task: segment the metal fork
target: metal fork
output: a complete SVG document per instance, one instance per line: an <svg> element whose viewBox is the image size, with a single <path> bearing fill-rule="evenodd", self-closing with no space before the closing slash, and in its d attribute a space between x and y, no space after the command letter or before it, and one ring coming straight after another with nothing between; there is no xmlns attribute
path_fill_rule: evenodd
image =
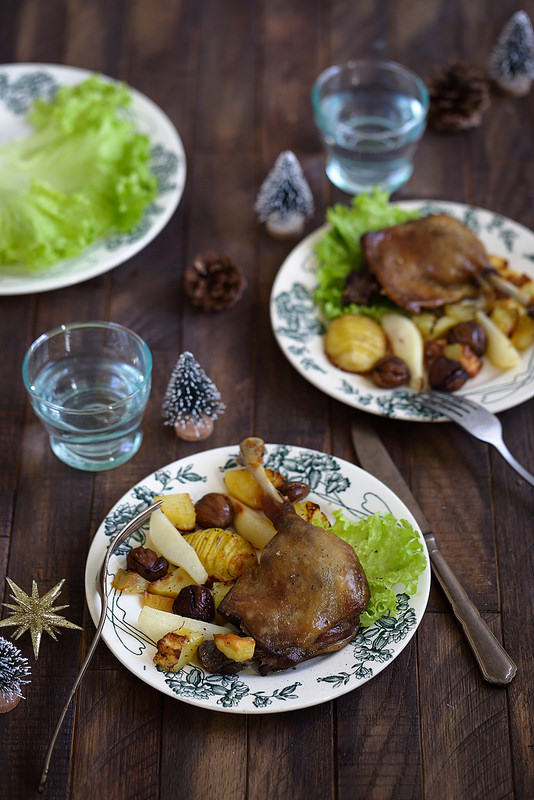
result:
<svg viewBox="0 0 534 800"><path fill-rule="evenodd" d="M83 678L98 644L106 619L108 605L107 588L107 576L110 559L113 554L120 545L125 542L127 538L141 527L150 517L153 512L161 505L162 501L160 500L155 502L149 507L138 514L119 532L111 542L105 555L99 575L97 587L101 600L101 611L98 625L88 652L80 669L59 717L47 750L38 788L39 792L43 792L47 780L52 753L63 722L71 702Z"/></svg>
<svg viewBox="0 0 534 800"><path fill-rule="evenodd" d="M534 476L525 469L512 455L503 440L501 422L495 415L480 405L463 396L433 391L421 393L417 397L418 403L424 408L440 413L461 426L473 436L481 441L488 443L494 446L505 460L525 481L534 487Z"/></svg>

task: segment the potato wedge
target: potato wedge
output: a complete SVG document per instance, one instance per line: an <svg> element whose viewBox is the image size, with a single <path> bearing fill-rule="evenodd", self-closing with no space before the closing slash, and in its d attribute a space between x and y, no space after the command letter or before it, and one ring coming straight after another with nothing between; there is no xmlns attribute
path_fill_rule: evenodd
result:
<svg viewBox="0 0 534 800"><path fill-rule="evenodd" d="M422 336L419 330L412 320L400 314L391 312L384 315L381 319L381 324L389 341L393 353L400 358L407 364L410 371L409 387L416 391L421 391L424 387L424 345Z"/></svg>
<svg viewBox="0 0 534 800"><path fill-rule="evenodd" d="M234 632L231 628L188 618L151 607L147 605L141 609L138 619L138 627L149 639L155 643L159 641L165 634L171 631L180 632L181 629L193 630L202 634L205 640L212 639L215 633L222 634Z"/></svg>
<svg viewBox="0 0 534 800"><path fill-rule="evenodd" d="M171 564L182 567L193 579L197 584L203 584L208 579L208 575L196 553L192 547L159 508L151 514L149 532L151 541L156 551L165 557Z"/></svg>
<svg viewBox="0 0 534 800"><path fill-rule="evenodd" d="M181 531L194 531L196 524L196 513L194 505L189 494L185 493L174 493L176 494L163 495L155 497L153 501L162 500L160 509L176 528Z"/></svg>
<svg viewBox="0 0 534 800"><path fill-rule="evenodd" d="M518 352L506 335L491 321L487 315L480 311L476 312L476 319L486 332L487 338L487 344L486 355L493 365L502 370L509 370L519 365L520 361L520 357Z"/></svg>
<svg viewBox="0 0 534 800"><path fill-rule="evenodd" d="M152 660L156 665L167 671L176 672L184 667L191 661L203 639L203 635L198 632L185 629L183 629L167 633L157 643L157 652Z"/></svg>
<svg viewBox="0 0 534 800"><path fill-rule="evenodd" d="M251 508L258 510L262 509L261 498L265 494L249 470L245 468L228 469L224 475L224 479L226 487L230 495ZM276 489L285 482L285 477L272 469L266 468L265 471L269 479Z"/></svg>

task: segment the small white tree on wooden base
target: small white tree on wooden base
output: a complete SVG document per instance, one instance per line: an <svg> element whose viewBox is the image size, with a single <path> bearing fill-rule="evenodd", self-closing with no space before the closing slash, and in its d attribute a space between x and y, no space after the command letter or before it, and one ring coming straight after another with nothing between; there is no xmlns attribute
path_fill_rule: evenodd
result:
<svg viewBox="0 0 534 800"><path fill-rule="evenodd" d="M208 377L191 352L185 351L180 357L171 375L162 406L165 425L173 426L178 437L188 441L202 440L208 437L213 431L214 421L226 408L214 383Z"/></svg>
<svg viewBox="0 0 534 800"><path fill-rule="evenodd" d="M303 230L305 221L313 214L314 206L312 193L303 173L300 163L292 151L283 151L278 157L273 167L261 185L256 201L255 208L259 221L266 223L266 228L273 237L280 238L288 238L300 235Z"/></svg>
<svg viewBox="0 0 534 800"><path fill-rule="evenodd" d="M523 11L517 11L511 18L501 33L491 54L488 64L488 72L490 77L501 90L518 97L525 96L530 90L532 81L534 77L534 33L529 16Z"/></svg>
<svg viewBox="0 0 534 800"><path fill-rule="evenodd" d="M21 693L21 685L29 683L30 666L26 658L22 656L21 651L13 644L4 638L0 636L0 713L5 713L13 709L23 697Z"/></svg>

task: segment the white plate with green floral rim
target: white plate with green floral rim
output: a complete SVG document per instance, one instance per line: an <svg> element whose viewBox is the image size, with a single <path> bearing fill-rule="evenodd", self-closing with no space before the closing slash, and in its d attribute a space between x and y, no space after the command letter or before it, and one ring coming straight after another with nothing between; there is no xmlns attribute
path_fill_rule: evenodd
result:
<svg viewBox="0 0 534 800"><path fill-rule="evenodd" d="M270 304L271 324L281 350L296 370L310 383L332 397L350 406L378 415L402 420L421 421L441 421L446 419L417 405L417 395L406 389L386 390L378 388L365 376L344 372L333 366L324 354L323 337L327 323L313 300L316 283L317 261L314 248L328 227L324 226L311 234L296 246L284 261L273 284ZM422 215L442 212L452 215L469 226L483 242L488 252L508 259L512 268L534 277L534 233L521 225L491 211L450 202L430 201L410 201L397 204L403 208L419 210ZM458 393L466 396L496 413L515 406L534 396L534 346L522 353L519 367L506 372L499 371L485 360L483 368L475 378L468 381Z"/></svg>
<svg viewBox="0 0 534 800"><path fill-rule="evenodd" d="M397 618L385 617L363 630L341 651L313 659L287 671L261 676L249 670L235 675L214 675L206 673L196 661L177 673L165 672L155 667L152 660L157 646L138 630L137 621L141 608L140 595L123 595L111 587L111 579L120 567L125 568L127 551L145 542L147 526L142 527L111 558L107 581L109 606L102 637L114 655L134 674L146 683L167 695L207 709L236 713L272 713L308 707L333 699L361 686L388 666L401 652L413 636L426 608L430 586L430 570L425 542L411 513L398 497L380 481L349 462L306 448L267 444L264 465L280 471L290 479L304 479L312 488L311 496L329 516L334 508L341 508L348 518L356 520L376 512L408 520L420 537L427 560L427 568L420 577L416 594L410 597L403 593L404 586L395 587L399 598ZM88 556L85 579L87 601L95 626L99 620L101 604L97 588L100 570L109 542L132 517L152 503L154 496L168 492L188 492L194 501L209 491L224 491L223 476L225 469L236 465L240 449L235 446L215 449L179 460L151 474L125 494L111 510L97 531Z"/></svg>
<svg viewBox="0 0 534 800"><path fill-rule="evenodd" d="M134 123L138 131L148 136L151 143L151 168L158 178L158 196L148 209L138 226L130 234L113 234L92 244L77 257L62 260L38 273L29 273L20 265L0 266L0 295L19 295L53 290L76 284L98 276L123 263L148 245L165 226L176 209L183 193L186 175L186 158L181 138L167 115L150 99L129 86L133 102L124 112ZM79 83L95 73L84 69L58 65L33 63L0 65L0 145L29 134L32 130L25 120L28 109L37 97L51 99L59 86ZM106 76L100 76L105 80L114 80Z"/></svg>

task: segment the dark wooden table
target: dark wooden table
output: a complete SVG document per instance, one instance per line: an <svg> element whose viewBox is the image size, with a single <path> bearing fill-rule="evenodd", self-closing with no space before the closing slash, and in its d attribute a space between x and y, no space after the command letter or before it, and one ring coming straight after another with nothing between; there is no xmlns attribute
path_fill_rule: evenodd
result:
<svg viewBox="0 0 534 800"><path fill-rule="evenodd" d="M460 58L480 68L511 13L522 8L534 16L534 0L445 3L438 0L270 0L171 0L123 2L96 0L20 0L0 3L0 61L47 62L85 67L126 81L163 107L180 132L187 152L187 184L180 206L162 233L143 251L109 273L79 285L33 296L0 297L0 328L2 337L0 599L10 601L6 575L28 592L35 578L42 593L66 578L59 601L70 604L64 614L85 631L61 631L58 643L44 634L38 661L34 662L28 633L16 642L32 663L32 679L18 708L0 717L0 796L9 800L35 797L42 761L57 717L95 630L84 599L84 567L92 537L107 511L132 485L162 465L205 448L233 444L253 432L270 441L308 446L354 460L349 433L354 411L313 388L293 370L276 345L269 323L268 301L273 278L295 241L275 241L257 222L253 206L260 183L282 149L296 152L314 194L316 210L307 231L323 223L326 205L350 200L328 184L308 98L314 76L328 64L355 56L380 55L400 61L427 78L436 67ZM395 662L360 689L308 710L249 716L210 712L164 696L131 675L101 643L58 738L45 797L147 800L154 798L351 799L491 800L534 797L533 665L533 492L494 452L451 424L427 425L376 418L379 433L427 513L444 552L492 629L518 664L518 677L505 689L486 684L440 589L433 583L427 612L415 636ZM107 318L134 328L147 340L154 357L154 380L140 453L119 469L94 475L69 469L52 456L45 433L26 402L21 376L22 355L35 336L65 321ZM427 132L417 154L415 174L395 198L446 199L490 208L534 229L534 95L519 100L495 94L478 130L451 135ZM161 423L161 399L177 356L190 349L220 390L228 409L206 443L185 444ZM235 308L210 315L194 310L182 289L182 273L196 253L208 249L229 254L241 265L249 284ZM534 470L534 400L501 414L506 440L518 459Z"/></svg>

